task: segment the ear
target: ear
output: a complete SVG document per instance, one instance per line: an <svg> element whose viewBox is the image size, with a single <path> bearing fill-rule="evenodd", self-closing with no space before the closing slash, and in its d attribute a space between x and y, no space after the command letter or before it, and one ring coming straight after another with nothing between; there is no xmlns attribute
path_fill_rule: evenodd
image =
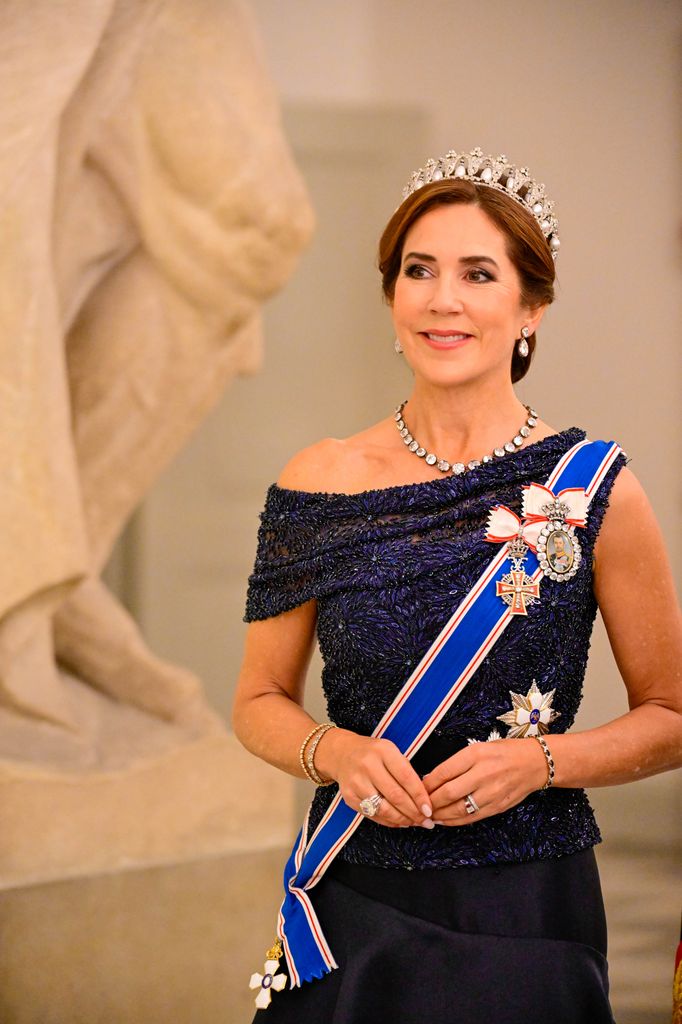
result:
<svg viewBox="0 0 682 1024"><path fill-rule="evenodd" d="M537 330L547 308L547 303L539 306L527 308L525 317L522 325L527 326L531 335Z"/></svg>

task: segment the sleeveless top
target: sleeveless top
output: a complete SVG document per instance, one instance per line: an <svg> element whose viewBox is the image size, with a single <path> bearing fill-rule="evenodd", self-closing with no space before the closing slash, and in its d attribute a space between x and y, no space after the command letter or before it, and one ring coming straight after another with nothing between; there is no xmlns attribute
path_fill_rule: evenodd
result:
<svg viewBox="0 0 682 1024"><path fill-rule="evenodd" d="M562 454L585 437L583 430L572 428L532 444L511 455L460 475L352 494L298 491L271 485L261 517L256 562L248 587L245 621L270 618L314 598L317 603L317 636L324 665L322 680L330 722L369 736L418 662L501 545L484 541L488 514L493 506L502 503L520 515L523 484L544 483ZM534 680L542 694L555 690L552 706L559 715L551 724L549 732L565 732L572 725L580 703L591 634L597 608L592 586L593 551L614 479L627 460L620 454L591 501L585 528L576 530L584 557L574 578L560 583L543 577L540 602L529 606L527 616L517 615L411 763L421 776L472 740L485 741L494 728L504 737L509 729L497 717L513 709L510 692L526 695ZM467 826L393 829L363 822L337 856L348 863L408 868L444 868L559 857L597 844L601 837L584 790L553 788L532 794L510 810ZM337 791L336 784L317 789L309 818L310 835Z"/></svg>

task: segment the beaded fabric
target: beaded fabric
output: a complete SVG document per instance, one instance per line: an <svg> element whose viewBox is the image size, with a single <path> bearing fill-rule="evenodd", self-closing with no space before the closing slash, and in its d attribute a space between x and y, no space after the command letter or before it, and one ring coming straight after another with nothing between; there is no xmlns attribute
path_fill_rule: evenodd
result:
<svg viewBox="0 0 682 1024"><path fill-rule="evenodd" d="M483 540L490 508L503 503L520 515L523 484L544 483L562 454L585 437L584 431L572 428L532 444L506 458L456 476L353 494L296 491L271 485L262 514L255 567L249 581L245 622L271 617L314 598L317 603L317 634L324 665L322 680L331 722L362 734L370 734L404 682L499 547ZM542 578L540 602L529 607L527 616L515 616L502 637L411 763L423 775L472 739L484 741L495 727L505 736L505 727L496 718L511 709L510 691L526 693L534 678L543 694L555 688L553 706L560 714L550 730L563 733L572 725L580 702L596 603L592 588L592 553L613 483L626 458L619 456L591 502L586 527L578 531L584 559L574 579L561 583ZM368 821L360 826L337 856L347 862L413 869L524 861L561 856L595 845L601 838L589 803L583 790L554 788L531 795L511 810L465 827L389 829ZM316 792L310 816L311 834L337 791L336 784Z"/></svg>

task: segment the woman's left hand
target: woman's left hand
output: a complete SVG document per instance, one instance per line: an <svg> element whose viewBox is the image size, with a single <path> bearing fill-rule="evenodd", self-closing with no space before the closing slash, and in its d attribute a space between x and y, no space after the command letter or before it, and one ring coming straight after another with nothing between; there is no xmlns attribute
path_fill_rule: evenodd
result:
<svg viewBox="0 0 682 1024"><path fill-rule="evenodd" d="M533 737L523 740L513 738L471 744L440 764L423 779L433 810L433 821L438 824L453 826L467 825L507 810L519 803L530 793L542 789L547 779L547 762L540 744ZM467 812L466 798L470 794L479 809L473 813Z"/></svg>

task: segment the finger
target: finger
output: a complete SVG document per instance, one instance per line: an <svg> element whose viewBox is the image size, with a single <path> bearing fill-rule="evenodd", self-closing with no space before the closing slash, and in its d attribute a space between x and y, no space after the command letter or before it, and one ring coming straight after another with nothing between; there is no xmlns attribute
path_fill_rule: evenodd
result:
<svg viewBox="0 0 682 1024"><path fill-rule="evenodd" d="M434 823L441 825L467 825L507 811L523 798L517 799L505 788L494 782L489 781L478 784L473 782L471 787L463 796L440 808L434 812ZM476 807L473 812L467 809L468 800L469 796L473 798Z"/></svg>
<svg viewBox="0 0 682 1024"><path fill-rule="evenodd" d="M374 818L370 819L373 823L386 827L397 828L423 828L431 830L436 826L432 819L423 819L422 823L418 824L402 815L397 812L393 814L387 811L387 815L377 814Z"/></svg>
<svg viewBox="0 0 682 1024"><path fill-rule="evenodd" d="M402 813L383 796L381 802L375 814L365 816L372 822L386 827L390 827L394 828L414 826L414 820Z"/></svg>
<svg viewBox="0 0 682 1024"><path fill-rule="evenodd" d="M402 827L420 825L431 828L433 824L430 819L421 814L415 819L411 802L406 800L409 813L405 813L395 802L395 797L391 801L391 792L400 794L405 799L405 794L386 770L377 770L369 780L360 784L359 789L362 793L373 792L381 797L381 801L378 806L375 814L366 816L376 823L396 827ZM346 803L363 813L361 806L362 797L357 796L357 789L354 793L344 796Z"/></svg>
<svg viewBox="0 0 682 1024"><path fill-rule="evenodd" d="M415 822L404 815L391 805L384 801L377 815L370 819L373 823L384 827L397 828L415 827Z"/></svg>
<svg viewBox="0 0 682 1024"><path fill-rule="evenodd" d="M390 743L385 753L385 766L406 796L410 807L410 815L419 823L426 817L431 817L432 807L429 795L423 781L409 762L394 744ZM406 813L408 814L405 803L395 804Z"/></svg>
<svg viewBox="0 0 682 1024"><path fill-rule="evenodd" d="M359 762L344 781L341 787L342 794L349 806L357 807L360 800L373 792L379 793L398 811L408 818L410 824L420 824L431 815L432 808L422 782L412 766L392 741L374 738L363 752Z"/></svg>
<svg viewBox="0 0 682 1024"><path fill-rule="evenodd" d="M429 797L445 783L460 776L472 768L475 762L472 752L472 746L468 746L445 760L435 767L431 772L424 776L423 781L424 786L428 793Z"/></svg>
<svg viewBox="0 0 682 1024"><path fill-rule="evenodd" d="M483 799L479 794L472 795L476 805L472 810L466 798L460 799L451 804L440 811L434 813L434 821L437 825L456 826L468 825L489 816L491 812L479 801Z"/></svg>
<svg viewBox="0 0 682 1024"><path fill-rule="evenodd" d="M386 799L389 804L409 820L410 824L416 824L420 825L426 820L430 820L431 814L427 815L425 811L416 806L410 794L385 766L381 766L372 777L378 790ZM424 803L425 807L432 811L431 805Z"/></svg>
<svg viewBox="0 0 682 1024"><path fill-rule="evenodd" d="M434 791L430 795L435 817L441 816L444 810L463 801L468 794L473 792L480 784L480 780L472 769L463 775L447 781Z"/></svg>
<svg viewBox="0 0 682 1024"><path fill-rule="evenodd" d="M473 812L467 812L464 801L459 801L434 818L434 823L440 827L463 827L471 825L500 813L502 809L491 804L479 803L479 809Z"/></svg>

